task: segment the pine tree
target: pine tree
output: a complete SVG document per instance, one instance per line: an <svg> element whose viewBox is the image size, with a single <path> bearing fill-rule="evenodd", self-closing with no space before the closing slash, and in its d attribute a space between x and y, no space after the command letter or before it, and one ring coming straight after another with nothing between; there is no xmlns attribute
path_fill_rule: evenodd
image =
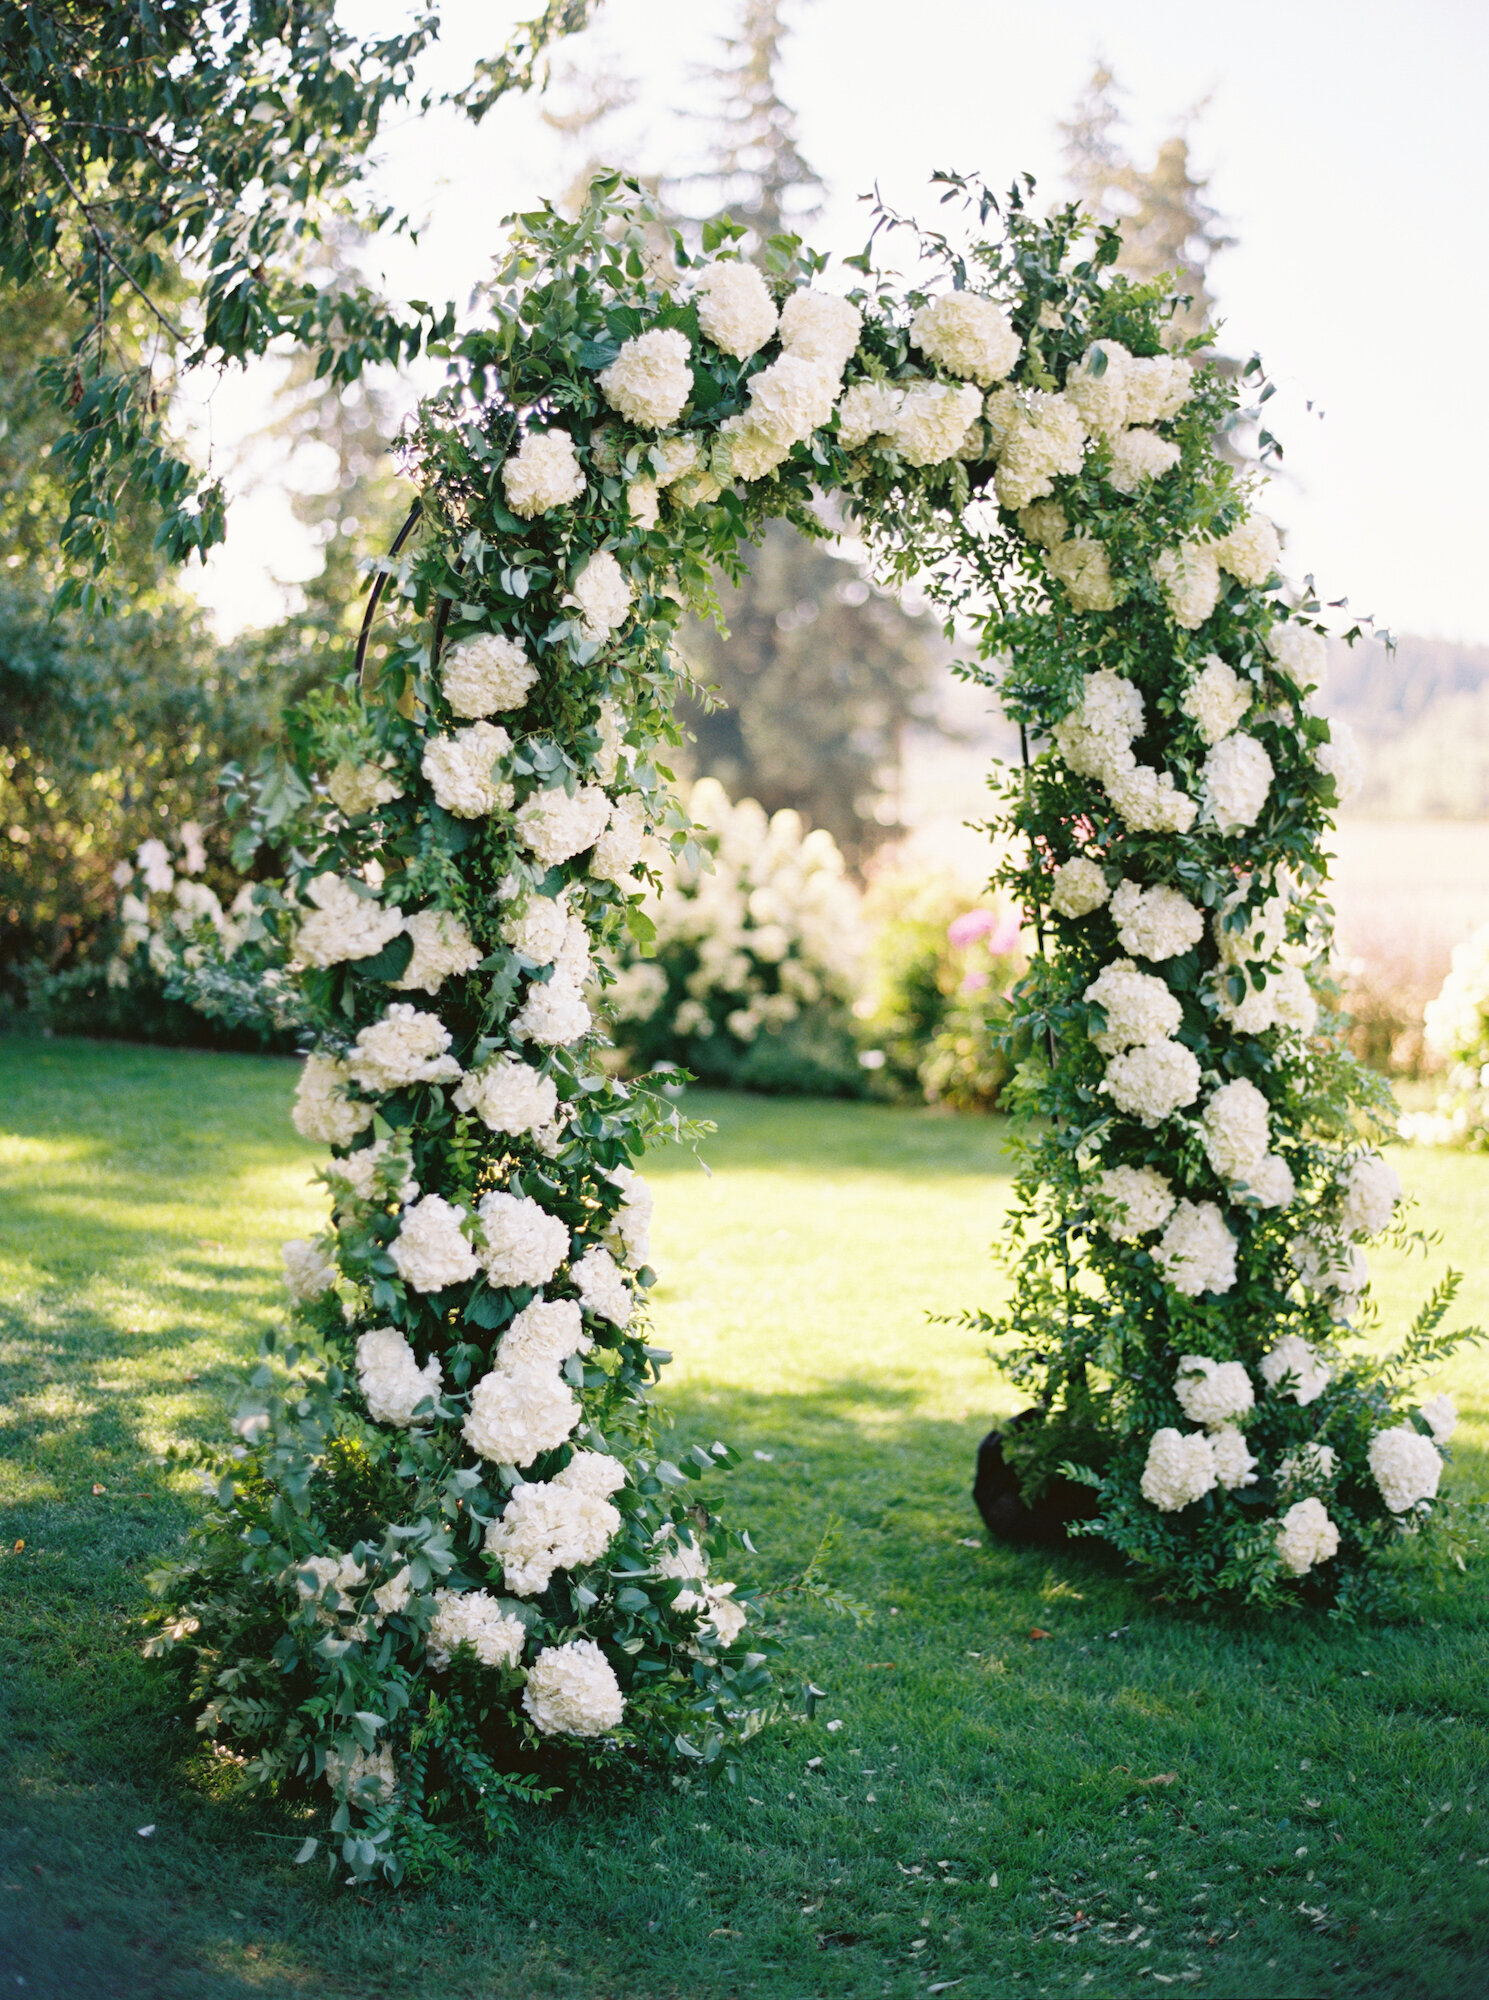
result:
<svg viewBox="0 0 1489 2000"><path fill-rule="evenodd" d="M798 143L796 114L781 96L778 82L783 43L790 30L783 19L782 0L743 0L737 30L723 40L723 60L699 73L713 99L708 157L698 170L663 183L668 191L692 191L691 208L703 203L710 214L723 210L750 227L755 257L762 262L764 246L773 235L796 234L819 213L826 184L804 156Z"/></svg>
<svg viewBox="0 0 1489 2000"><path fill-rule="evenodd" d="M1136 165L1118 135L1122 121L1115 75L1100 61L1070 119L1061 122L1068 179L1077 198L1102 220L1119 224L1123 238L1119 267L1141 281L1172 272L1191 299L1179 322L1189 335L1212 327L1216 300L1207 283L1212 258L1236 241L1219 228L1220 214L1207 200L1208 177L1193 174L1187 126L1204 106L1198 106L1160 147L1151 168Z"/></svg>

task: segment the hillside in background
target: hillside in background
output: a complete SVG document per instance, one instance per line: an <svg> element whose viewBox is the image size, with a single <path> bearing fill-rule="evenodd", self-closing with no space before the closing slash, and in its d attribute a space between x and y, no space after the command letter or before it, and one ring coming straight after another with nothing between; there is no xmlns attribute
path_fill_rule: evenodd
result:
<svg viewBox="0 0 1489 2000"><path fill-rule="evenodd" d="M1366 771L1363 789L1350 803L1351 813L1362 817L1473 819L1489 817L1489 647L1406 635L1398 639L1394 654L1378 641L1366 639L1352 649L1340 644L1331 645L1331 672L1322 703L1327 712L1350 722L1359 738Z"/></svg>

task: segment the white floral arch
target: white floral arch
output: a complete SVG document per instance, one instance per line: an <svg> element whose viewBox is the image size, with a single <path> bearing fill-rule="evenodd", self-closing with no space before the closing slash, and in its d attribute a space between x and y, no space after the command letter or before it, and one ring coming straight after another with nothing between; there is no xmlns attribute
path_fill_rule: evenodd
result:
<svg viewBox="0 0 1489 2000"><path fill-rule="evenodd" d="M1114 234L952 181L976 222L968 249L920 238L934 282L901 292L856 259L847 295L820 285L823 261L777 241L767 272L738 260L728 224L657 276L655 223L634 187L610 177L573 222L547 210L520 219L487 326L465 338L412 436L420 530L384 567L401 622L384 655L291 718L300 807L284 889L259 891L260 920L293 968L309 1049L294 1112L299 1131L330 1146L327 1231L285 1251L298 1328L283 1371L260 1370L201 1550L160 1583L173 1611L161 1643L193 1657L204 1725L258 1784L301 1783L328 1801L344 1860L359 1877L430 1865L461 1815L501 1826L579 1750L726 1762L777 1702L749 1597L715 1571L748 1542L693 1505L691 1482L730 1460L722 1444L676 1467L656 1457L646 1393L662 1359L645 1334L649 1196L634 1163L679 1117L666 1095L606 1076L593 997L597 945L647 933L639 874L649 837L688 843L659 759L675 733L670 635L769 516L821 533L815 502L836 493L891 581L925 576L1039 751L1004 787L1004 825L1019 843L1004 876L1048 946L1018 996L1019 1104L1032 1118L1013 1229L1019 1278L1006 1365L1044 1414L1019 1447L1028 1492L1066 1460L1095 1488L1095 1531L1182 1593L1286 1600L1308 1580L1347 1597L1388 1534L1428 1513L1448 1420L1403 1421L1400 1372L1346 1358L1334 1341L1365 1287L1359 1239L1391 1226L1399 1189L1360 1136L1383 1099L1320 1022L1316 984L1328 930L1320 842L1351 754L1309 700L1325 663L1316 605L1285 596L1276 531L1249 507L1254 481L1216 448L1260 374L1227 382L1176 336L1172 295L1118 275ZM1433 1359L1435 1312L1408 1360Z"/></svg>

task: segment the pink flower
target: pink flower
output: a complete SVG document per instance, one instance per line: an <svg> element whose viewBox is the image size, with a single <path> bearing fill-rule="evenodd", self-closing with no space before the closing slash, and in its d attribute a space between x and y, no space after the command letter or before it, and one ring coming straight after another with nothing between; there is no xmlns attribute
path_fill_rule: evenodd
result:
<svg viewBox="0 0 1489 2000"><path fill-rule="evenodd" d="M952 921L948 928L948 940L952 946L959 949L968 946L995 928L999 921L997 912L983 908L978 908L965 913Z"/></svg>
<svg viewBox="0 0 1489 2000"><path fill-rule="evenodd" d="M988 972L977 969L973 969L967 973L961 982L960 991L965 994L976 992L986 988L990 984Z"/></svg>
<svg viewBox="0 0 1489 2000"><path fill-rule="evenodd" d="M1017 912L1009 911L1002 914L995 929L988 940L987 948L991 957L1011 956L1018 948L1022 929L1021 917Z"/></svg>

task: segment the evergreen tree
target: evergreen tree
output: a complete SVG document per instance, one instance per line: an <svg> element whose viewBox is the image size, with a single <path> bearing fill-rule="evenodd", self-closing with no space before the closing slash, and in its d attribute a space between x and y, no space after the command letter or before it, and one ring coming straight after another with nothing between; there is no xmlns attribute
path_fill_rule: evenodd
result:
<svg viewBox="0 0 1489 2000"><path fill-rule="evenodd" d="M1068 180L1077 199L1101 220L1118 224L1123 241L1118 267L1140 281L1172 272L1191 301L1177 321L1187 335L1211 328L1216 301L1207 281L1211 260L1237 240L1219 229L1220 214L1207 200L1208 176L1195 176L1185 125L1162 144L1151 167L1139 167L1118 137L1122 119L1114 73L1099 61L1069 120L1061 121Z"/></svg>
<svg viewBox="0 0 1489 2000"><path fill-rule="evenodd" d="M756 260L764 262L764 247L772 236L796 233L819 212L826 184L802 153L798 140L796 114L780 95L779 80L783 44L788 33L781 0L742 0L736 31L723 39L722 61L701 71L711 97L708 156L695 172L663 182L664 191L693 191L689 207L704 203L709 213L724 210L750 228Z"/></svg>
<svg viewBox="0 0 1489 2000"><path fill-rule="evenodd" d="M910 618L894 597L869 585L855 567L783 523L775 522L748 556L748 573L741 587L721 592L728 636L694 621L685 628L680 647L698 680L719 692L723 706L688 705L684 715L693 739L681 757L687 776L715 776L735 798L754 797L770 812L788 806L829 831L854 865L897 829L891 804L897 784L901 731L916 713L942 649L933 620Z"/></svg>

